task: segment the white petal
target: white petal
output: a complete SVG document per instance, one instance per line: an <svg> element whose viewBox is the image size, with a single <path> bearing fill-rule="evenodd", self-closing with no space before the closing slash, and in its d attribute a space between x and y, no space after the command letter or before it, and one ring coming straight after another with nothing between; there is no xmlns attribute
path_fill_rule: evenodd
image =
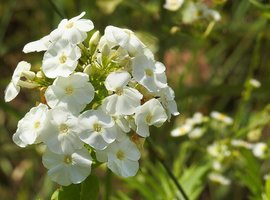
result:
<svg viewBox="0 0 270 200"><path fill-rule="evenodd" d="M46 51L51 43L50 40L49 36L45 36L39 40L35 41L29 43L24 46L23 51L25 53L35 52Z"/></svg>
<svg viewBox="0 0 270 200"><path fill-rule="evenodd" d="M5 102L9 102L15 98L19 93L20 89L20 87L13 84L15 83L12 82L11 81L5 90Z"/></svg>
<svg viewBox="0 0 270 200"><path fill-rule="evenodd" d="M129 73L125 71L121 71L123 72L113 72L108 75L105 81L105 85L107 89L107 90L111 91L115 91L115 90L123 87L126 86L131 79L131 77Z"/></svg>

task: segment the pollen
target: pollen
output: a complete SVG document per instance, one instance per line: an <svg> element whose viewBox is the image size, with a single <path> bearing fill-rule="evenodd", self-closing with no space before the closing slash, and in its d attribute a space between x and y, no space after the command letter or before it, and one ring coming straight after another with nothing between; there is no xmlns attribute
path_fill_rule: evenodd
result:
<svg viewBox="0 0 270 200"><path fill-rule="evenodd" d="M59 129L60 133L65 134L68 132L68 126L65 124L60 124Z"/></svg>
<svg viewBox="0 0 270 200"><path fill-rule="evenodd" d="M93 127L95 132L101 132L101 128L102 128L100 124L94 124Z"/></svg>
<svg viewBox="0 0 270 200"><path fill-rule="evenodd" d="M72 157L70 155L66 155L64 158L64 162L67 164L71 164L72 162Z"/></svg>
<svg viewBox="0 0 270 200"><path fill-rule="evenodd" d="M150 77L153 76L153 71L150 69L146 69L145 72L146 75Z"/></svg>
<svg viewBox="0 0 270 200"><path fill-rule="evenodd" d="M116 89L115 93L119 96L121 96L123 93L123 89L121 88L117 88L119 89Z"/></svg>
<svg viewBox="0 0 270 200"><path fill-rule="evenodd" d="M67 58L65 55L61 55L59 58L59 62L62 64L64 64L66 62Z"/></svg>
<svg viewBox="0 0 270 200"><path fill-rule="evenodd" d="M34 128L37 129L40 127L40 121L36 121L34 124Z"/></svg>
<svg viewBox="0 0 270 200"><path fill-rule="evenodd" d="M145 118L147 123L150 124L153 117L150 113L145 117L147 118Z"/></svg>
<svg viewBox="0 0 270 200"><path fill-rule="evenodd" d="M123 160L125 156L124 152L120 150L116 153L116 157L120 160Z"/></svg>
<svg viewBox="0 0 270 200"><path fill-rule="evenodd" d="M74 92L74 90L72 86L69 86L65 88L65 94L70 95Z"/></svg>
<svg viewBox="0 0 270 200"><path fill-rule="evenodd" d="M64 26L68 29L69 29L73 27L74 25L74 23L73 22L69 22Z"/></svg>

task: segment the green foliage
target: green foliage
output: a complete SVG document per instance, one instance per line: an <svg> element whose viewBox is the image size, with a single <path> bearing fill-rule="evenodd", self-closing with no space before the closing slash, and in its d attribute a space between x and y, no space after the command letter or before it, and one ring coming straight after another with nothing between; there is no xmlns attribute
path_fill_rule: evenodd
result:
<svg viewBox="0 0 270 200"><path fill-rule="evenodd" d="M264 142L269 145L270 105L269 107L270 63L269 55L270 43L269 25L270 11L269 2L260 0L208 1L212 7L220 11L222 19L213 25L206 21L199 21L193 24L183 24L181 11L171 12L162 8L164 1L159 0L155 1L149 0L140 1L132 0L125 1L117 0L59 0L53 1L63 15L69 17L77 15L82 11L86 11L86 17L93 20L97 29L102 30L109 24L131 29L156 53L156 57L165 63L167 70L168 81L175 91L177 104L181 114L179 118L173 118L170 123L158 129L152 129L151 136L161 150L162 157L190 199L211 200L240 199L270 199L270 179L263 179L269 174L270 168L269 157L263 159L255 158L251 149L233 148L230 142L235 139L245 140L251 143ZM22 90L19 97L11 103L7 104L0 100L0 195L1 199L17 199L21 200L36 199L49 199L56 186L48 179L40 158L42 147L21 149L14 145L11 138L16 129L18 121L28 109L34 105L35 94L26 93ZM21 53L24 44L36 40L49 33L59 22L61 18L47 1L23 0L25 1L5 0L0 4L0 59L1 75L0 83L2 95L17 63L23 58L34 60L33 67L40 64L41 56ZM85 199L89 196L93 199L107 197L114 200L147 199L145 200L182 199L182 195L164 167L157 159L157 155L146 146L140 165L140 172L133 178L121 179L112 175L110 192L106 191L104 170L97 171L98 177L89 177L81 184L64 187L56 190L51 199ZM232 127L226 128L217 124L216 128L207 123L202 127L207 130L202 138L193 140L186 136L179 138L171 138L170 131L179 125L189 116L198 111L206 115L215 110L221 111L233 117L234 123ZM223 164L224 169L220 173L231 180L231 185L225 186L212 182L208 178L213 162L207 152L207 146L216 141L225 143L231 152L230 158L225 160ZM248 88L247 84L250 78L255 78L261 82L261 88ZM106 94L99 94L96 98L102 99ZM99 84L98 80L94 80L96 88Z"/></svg>
<svg viewBox="0 0 270 200"><path fill-rule="evenodd" d="M55 191L52 196L51 199L52 200L76 200L74 199L83 200L94 200L98 199L99 191L99 182L98 178L92 175L90 175L86 180L79 184L72 184L69 186L63 186Z"/></svg>

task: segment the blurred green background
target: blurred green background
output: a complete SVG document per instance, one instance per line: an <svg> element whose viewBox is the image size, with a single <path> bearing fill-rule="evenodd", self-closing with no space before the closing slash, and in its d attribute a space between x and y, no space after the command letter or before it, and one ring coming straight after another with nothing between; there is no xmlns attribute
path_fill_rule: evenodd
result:
<svg viewBox="0 0 270 200"><path fill-rule="evenodd" d="M55 0L54 3L65 17L70 18L86 11L86 18L91 19L95 25L95 29L102 32L107 25L113 25L133 30L150 49L155 52L156 60L164 62L167 68L168 83L174 89L181 120L197 111L207 114L213 110L223 111L234 117L237 128L246 127L255 112L263 110L270 100L270 23L270 5L268 1L229 0L221 4L216 4L210 0L204 2L218 10L222 17L221 21L217 22L209 35L203 36L209 22L201 21L188 25L181 23L181 11L171 12L163 8L164 0ZM40 148L32 146L22 149L13 144L12 135L16 130L17 122L35 103L38 98L38 91L33 92L23 89L17 98L10 103L5 103L3 99L4 90L11 78L14 69L19 61L25 60L35 65L41 65L42 53L24 54L21 49L28 42L39 39L52 31L57 26L61 19L49 0L0 0L0 89L1 93L0 106L0 199L49 199L56 187L46 176L46 171L41 162ZM95 172L100 178L101 182L100 199L126 199L125 194L117 194L119 189L132 199L146 199L147 191L138 186L145 175L154 176L160 174L156 181L165 182L169 179L161 165L157 165L153 168L155 161L152 155L156 152L147 151L149 145L145 144L145 155L141 162L141 172L136 178L125 180L118 179L110 174L114 186L108 191L105 183L108 179L102 169ZM189 149L183 145L186 139L171 139L170 132L177 123L176 117L159 129L152 129L152 138L157 145L169 166L181 171L196 161L196 156L188 155ZM252 193L245 184L230 187L211 197L211 186L203 181L197 199L247 199ZM246 100L243 96L246 81L253 77L261 82L262 86L258 89ZM263 129L264 140L268 142L270 134L268 121ZM175 160L184 147L186 152L184 160L175 165ZM173 199L174 192L170 197L156 193L155 199ZM159 184L147 192L158 191L158 187L167 188ZM167 192L173 190L170 181ZM198 180L205 180L199 175Z"/></svg>

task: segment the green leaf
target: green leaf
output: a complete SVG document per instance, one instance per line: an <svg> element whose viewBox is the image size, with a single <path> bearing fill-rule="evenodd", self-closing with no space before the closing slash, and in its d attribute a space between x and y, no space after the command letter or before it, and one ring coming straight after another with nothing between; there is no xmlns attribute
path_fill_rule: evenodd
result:
<svg viewBox="0 0 270 200"><path fill-rule="evenodd" d="M98 199L99 189L99 185L98 178L90 175L91 176L88 176L86 180L85 180L80 184L72 184L68 186L63 186L55 191L50 199L53 200L94 200Z"/></svg>
<svg viewBox="0 0 270 200"><path fill-rule="evenodd" d="M265 191L267 199L270 199L270 179L267 179L266 183L265 184Z"/></svg>
<svg viewBox="0 0 270 200"><path fill-rule="evenodd" d="M97 177L93 176L90 175L81 185L81 193L80 200L94 200L98 199L99 189L99 182Z"/></svg>
<svg viewBox="0 0 270 200"><path fill-rule="evenodd" d="M63 187L59 189L58 200L69 200L80 199L80 197L81 185L79 184L71 184L73 185L65 186L61 186Z"/></svg>

